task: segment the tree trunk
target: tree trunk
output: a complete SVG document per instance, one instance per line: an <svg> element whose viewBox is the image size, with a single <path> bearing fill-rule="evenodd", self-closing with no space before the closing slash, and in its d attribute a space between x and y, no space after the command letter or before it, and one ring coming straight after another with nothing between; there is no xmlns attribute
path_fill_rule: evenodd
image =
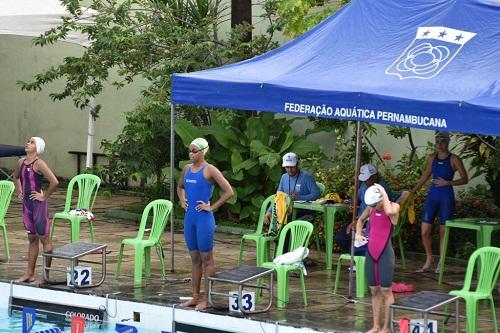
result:
<svg viewBox="0 0 500 333"><path fill-rule="evenodd" d="M237 25L247 22L248 24L252 24L252 4L251 0L231 0L231 27L235 27ZM249 32L244 41L250 41L252 37Z"/></svg>

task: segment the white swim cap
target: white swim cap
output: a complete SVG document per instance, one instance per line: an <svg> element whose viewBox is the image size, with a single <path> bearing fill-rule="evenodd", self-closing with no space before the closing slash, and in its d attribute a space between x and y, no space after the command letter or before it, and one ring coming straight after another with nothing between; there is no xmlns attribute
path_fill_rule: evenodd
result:
<svg viewBox="0 0 500 333"><path fill-rule="evenodd" d="M45 142L42 138L38 137L32 137L32 138L35 142L36 150L37 154L42 154L44 152L45 146Z"/></svg>
<svg viewBox="0 0 500 333"><path fill-rule="evenodd" d="M207 140L206 140L203 138L197 138L193 140L190 145L194 145L205 154L208 152L209 146Z"/></svg>
<svg viewBox="0 0 500 333"><path fill-rule="evenodd" d="M369 206L373 205L379 202L383 199L383 196L378 187L374 185L371 185L366 191L364 197L365 204Z"/></svg>

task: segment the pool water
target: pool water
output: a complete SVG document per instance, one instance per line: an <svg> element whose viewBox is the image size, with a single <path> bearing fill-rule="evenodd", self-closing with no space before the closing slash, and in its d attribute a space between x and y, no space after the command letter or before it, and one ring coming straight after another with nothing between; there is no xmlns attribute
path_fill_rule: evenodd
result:
<svg viewBox="0 0 500 333"><path fill-rule="evenodd" d="M9 317L8 310L6 309L0 309L0 333L18 333L22 332L22 312L18 311L13 312L12 316ZM71 330L70 324L66 322L66 326L63 329L61 324L58 325L54 323L45 322L42 318L39 318L39 314L37 312L37 317L34 325L31 331L33 333L57 327L61 329L61 331L70 332ZM95 324L86 325L85 329L85 333L108 333L115 332L115 323L110 323L99 326ZM138 332L143 333L160 333L154 331L141 328L138 328ZM64 323L64 315L60 315L60 318L55 319L58 323Z"/></svg>

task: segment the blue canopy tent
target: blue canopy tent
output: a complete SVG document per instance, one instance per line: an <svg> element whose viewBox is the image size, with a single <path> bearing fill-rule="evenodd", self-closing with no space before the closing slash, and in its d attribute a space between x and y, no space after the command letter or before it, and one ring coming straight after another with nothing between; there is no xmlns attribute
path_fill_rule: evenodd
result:
<svg viewBox="0 0 500 333"><path fill-rule="evenodd" d="M174 74L172 84L172 122L176 104L194 105L274 112L302 116L331 118L406 126L434 130L442 130L481 134L500 135L500 37L500 3L489 0L419 0L405 1L383 0L352 0L348 5L305 34L281 47L261 56L227 66L192 73ZM356 164L356 173L359 169L359 157ZM173 166L173 136L172 132L172 162ZM358 125L358 144L360 139Z"/></svg>
<svg viewBox="0 0 500 333"><path fill-rule="evenodd" d="M483 134L500 135L500 38L500 3L487 0L422 0L406 1L382 0L377 1L354 0L341 10L302 36L275 50L249 60L218 68L191 73L173 75L172 103L277 112L286 114L354 120L431 129Z"/></svg>

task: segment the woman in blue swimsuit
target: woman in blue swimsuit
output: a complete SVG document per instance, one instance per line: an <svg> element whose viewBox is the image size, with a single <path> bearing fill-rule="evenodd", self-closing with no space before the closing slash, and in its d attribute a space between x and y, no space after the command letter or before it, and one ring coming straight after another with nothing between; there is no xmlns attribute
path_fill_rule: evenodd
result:
<svg viewBox="0 0 500 333"><path fill-rule="evenodd" d="M205 310L208 306L208 277L214 275L215 271L213 255L213 244L215 228L215 222L213 211L218 208L235 194L229 183L218 169L204 160L209 148L208 143L204 138L197 138L189 145L189 157L192 163L184 167L176 189L181 205L186 211L184 223L184 231L185 241L192 260L192 275L193 297L179 306L186 307L196 306L196 310ZM222 189L220 197L215 203L211 204L210 200L214 183ZM200 299L200 289L202 273L205 272L205 299Z"/></svg>
<svg viewBox="0 0 500 333"><path fill-rule="evenodd" d="M437 152L428 156L426 169L417 183L411 192L416 192L432 177L432 184L429 190L424 206L421 229L422 241L426 255L426 261L420 270L416 271L420 273L430 271L433 263L432 236L432 225L437 215L439 215L440 245L439 251L441 255L441 247L444 236L445 226L446 220L450 219L453 214L455 201L454 195L453 186L463 185L468 183L468 176L461 159L456 155L450 153L448 148L450 139L448 132L437 132L435 136ZM458 171L460 178L453 180L455 171ZM435 269L436 273L439 271L439 267Z"/></svg>

